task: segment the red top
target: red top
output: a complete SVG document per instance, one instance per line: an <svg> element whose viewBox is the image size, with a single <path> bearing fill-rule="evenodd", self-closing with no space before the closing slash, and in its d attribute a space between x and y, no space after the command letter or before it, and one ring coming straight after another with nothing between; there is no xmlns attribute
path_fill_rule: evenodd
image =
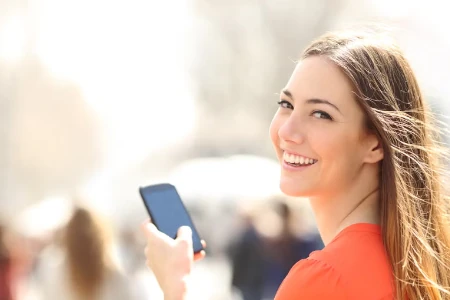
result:
<svg viewBox="0 0 450 300"><path fill-rule="evenodd" d="M300 261L294 265L278 290L275 300L328 299L339 300L343 299L350 300L386 300L394 299L394 276L382 240L380 226L366 223L358 223L344 229L322 250L312 252L308 258Z"/></svg>

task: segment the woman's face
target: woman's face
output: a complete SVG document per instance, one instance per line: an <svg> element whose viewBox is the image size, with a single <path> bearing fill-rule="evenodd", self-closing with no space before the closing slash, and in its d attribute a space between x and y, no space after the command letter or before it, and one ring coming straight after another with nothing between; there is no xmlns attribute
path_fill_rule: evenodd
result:
<svg viewBox="0 0 450 300"><path fill-rule="evenodd" d="M364 114L354 97L352 84L337 66L325 57L313 56L299 62L285 88L280 95L279 108L274 117L270 129L270 135L282 168L280 183L281 189L286 195L304 197L313 197L345 191L362 170L370 144L365 141L370 137L364 125Z"/></svg>

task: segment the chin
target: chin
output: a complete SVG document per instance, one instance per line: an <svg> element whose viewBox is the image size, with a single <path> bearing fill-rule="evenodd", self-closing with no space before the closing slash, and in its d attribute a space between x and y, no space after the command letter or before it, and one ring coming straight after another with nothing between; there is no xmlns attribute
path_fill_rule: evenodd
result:
<svg viewBox="0 0 450 300"><path fill-rule="evenodd" d="M280 184L280 189L282 192L284 194L291 197L299 197L306 198L311 196L312 192L310 188L306 187L303 186L297 183L297 184L291 182L287 182L281 181Z"/></svg>

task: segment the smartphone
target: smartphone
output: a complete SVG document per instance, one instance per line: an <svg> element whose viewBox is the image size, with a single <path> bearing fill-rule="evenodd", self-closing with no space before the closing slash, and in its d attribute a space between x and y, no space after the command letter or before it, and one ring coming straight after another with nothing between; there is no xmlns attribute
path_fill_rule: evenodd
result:
<svg viewBox="0 0 450 300"><path fill-rule="evenodd" d="M139 191L153 224L162 232L172 238L176 238L178 229L182 226L189 226L192 230L193 245L194 253L200 252L203 248L200 237L185 206L184 205L174 185L166 183L163 184L152 185L144 187L140 187Z"/></svg>

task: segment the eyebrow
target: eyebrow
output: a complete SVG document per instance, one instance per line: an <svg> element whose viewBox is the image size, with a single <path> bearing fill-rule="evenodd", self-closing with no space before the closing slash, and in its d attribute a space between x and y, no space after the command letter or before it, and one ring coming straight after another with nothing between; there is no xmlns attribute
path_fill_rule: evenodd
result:
<svg viewBox="0 0 450 300"><path fill-rule="evenodd" d="M315 98L314 98L306 100L306 103L311 104L325 104L330 106L337 110L338 112L342 114L338 107L332 103L327 100ZM294 100L292 93L289 90L285 89L281 91L292 100Z"/></svg>

